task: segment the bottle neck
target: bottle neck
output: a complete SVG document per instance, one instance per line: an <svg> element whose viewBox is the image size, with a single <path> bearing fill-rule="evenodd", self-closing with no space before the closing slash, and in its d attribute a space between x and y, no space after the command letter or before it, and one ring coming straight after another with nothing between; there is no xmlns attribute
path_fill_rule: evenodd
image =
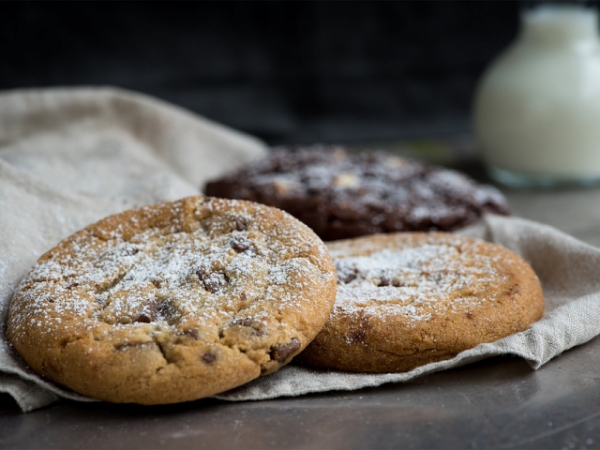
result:
<svg viewBox="0 0 600 450"><path fill-rule="evenodd" d="M583 41L597 40L598 34L598 13L595 9L572 5L557 5L547 4L527 11L522 14L522 28L521 37L527 42L551 45L567 45Z"/></svg>

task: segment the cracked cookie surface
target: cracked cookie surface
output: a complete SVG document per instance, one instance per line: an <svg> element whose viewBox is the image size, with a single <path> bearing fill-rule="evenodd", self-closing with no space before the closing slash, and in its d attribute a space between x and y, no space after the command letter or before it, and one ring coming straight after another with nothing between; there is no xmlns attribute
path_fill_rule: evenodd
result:
<svg viewBox="0 0 600 450"><path fill-rule="evenodd" d="M276 370L287 363L311 341L326 321L335 299L336 280L334 267L326 247L310 229L283 211L249 202L199 197L191 197L179 201L154 205L111 216L76 233L42 256L21 283L11 302L8 323L8 338L28 364L41 375L83 394L106 401L151 404L171 403L197 399L230 389Z"/></svg>
<svg viewBox="0 0 600 450"><path fill-rule="evenodd" d="M531 267L517 255L499 246L478 240L444 233L398 233L387 235L378 235L330 243L328 247L334 259L338 280L337 299L330 319L317 337L297 359L309 365L355 372L403 372L428 363L452 358L458 353L482 343L494 341L527 328L543 315L543 293L538 279Z"/></svg>

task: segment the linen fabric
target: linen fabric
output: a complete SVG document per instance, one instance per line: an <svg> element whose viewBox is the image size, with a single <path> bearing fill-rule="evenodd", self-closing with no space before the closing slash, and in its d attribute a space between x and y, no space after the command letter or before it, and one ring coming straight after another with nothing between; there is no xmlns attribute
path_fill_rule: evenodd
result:
<svg viewBox="0 0 600 450"><path fill-rule="evenodd" d="M266 146L258 140L150 97L111 88L24 90L0 94L0 391L13 397L23 411L31 411L63 398L81 401L94 401L43 379L28 368L5 339L6 315L12 294L19 281L40 256L70 234L103 217L126 209L196 194L207 179L216 177L266 153ZM527 330L493 343L483 344L461 353L451 360L430 364L402 374L361 374L319 370L290 365L275 373L215 397L229 401L259 400L338 390L351 390L407 381L425 374L460 366L497 355L513 355L526 359L534 370L569 348L585 343L600 333L600 278L596 273L600 263L600 249L590 246L548 226L514 217L487 216L477 224L460 233L494 242L517 253L530 263L542 282L546 305L546 315Z"/></svg>

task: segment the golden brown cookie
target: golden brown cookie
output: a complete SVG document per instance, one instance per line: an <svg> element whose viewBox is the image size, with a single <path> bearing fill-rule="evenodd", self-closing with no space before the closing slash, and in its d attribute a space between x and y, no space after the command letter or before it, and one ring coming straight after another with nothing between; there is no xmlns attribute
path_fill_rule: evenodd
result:
<svg viewBox="0 0 600 450"><path fill-rule="evenodd" d="M428 363L452 358L460 352L486 342L491 342L526 329L543 315L543 293L538 279L531 267L517 255L499 246L478 240L444 233L397 233L388 235L378 235L330 243L328 247L334 259L338 278L338 291L333 313L322 331L297 359L309 365L355 372L403 372Z"/></svg>
<svg viewBox="0 0 600 450"><path fill-rule="evenodd" d="M273 208L249 202L198 197L191 197L176 202L159 204L111 216L76 233L42 256L21 283L11 302L8 323L8 338L27 363L39 374L83 394L107 401L152 404L170 403L197 399L230 389L276 370L286 364L312 340L326 322L335 299L335 269L325 246L309 228L286 213Z"/></svg>

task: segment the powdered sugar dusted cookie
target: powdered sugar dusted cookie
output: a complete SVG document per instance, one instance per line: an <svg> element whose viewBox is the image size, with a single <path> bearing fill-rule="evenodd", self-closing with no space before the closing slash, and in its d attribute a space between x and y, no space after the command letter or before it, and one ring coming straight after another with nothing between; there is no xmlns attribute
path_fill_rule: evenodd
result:
<svg viewBox="0 0 600 450"><path fill-rule="evenodd" d="M326 247L312 231L288 214L274 208L243 201L193 197L174 202L155 205L108 217L68 238L40 258L35 266L23 280L11 303L8 322L8 337L27 363L39 374L83 394L107 401L149 404L171 403L196 399L227 390L274 371L287 363L311 341L326 321L335 299L335 271Z"/></svg>
<svg viewBox="0 0 600 450"><path fill-rule="evenodd" d="M509 210L504 196L494 187L479 184L459 172L414 161L380 152L366 152L359 154L349 154L339 147L314 146L295 150L277 149L265 159L250 164L233 173L212 181L206 185L206 194L219 197L247 199L283 209L307 224L324 240L344 239L365 235L403 231L451 231L474 223L486 213L508 214Z"/></svg>
<svg viewBox="0 0 600 450"><path fill-rule="evenodd" d="M482 343L494 341L527 328L543 315L543 293L537 277L529 265L517 255L496 245L474 239L441 233L395 233L334 242L328 245L336 267L338 278L337 298L332 315L319 335L297 359L309 365L356 372L403 372L428 363L452 358L460 352Z"/></svg>

